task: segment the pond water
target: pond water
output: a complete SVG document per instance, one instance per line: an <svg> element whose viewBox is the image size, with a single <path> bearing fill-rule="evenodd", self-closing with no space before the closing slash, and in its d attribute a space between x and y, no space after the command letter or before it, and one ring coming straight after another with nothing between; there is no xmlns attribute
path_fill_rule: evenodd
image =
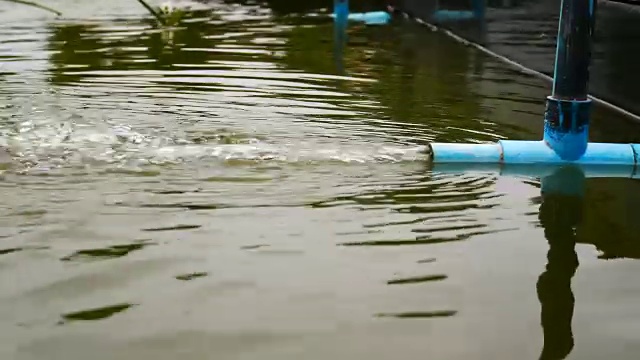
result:
<svg viewBox="0 0 640 360"><path fill-rule="evenodd" d="M332 23L321 12L279 16L266 5L237 1L192 4L195 10L173 31L158 31L144 10L131 0L105 2L57 0L50 5L65 10L62 18L22 6L0 3L0 192L0 345L1 359L245 359L564 359L634 359L639 350L640 284L636 280L640 267L639 225L633 210L640 204L639 182L629 179L587 179L584 198L540 195L540 179L508 176L489 171L460 174L433 170L423 149L429 141L483 142L504 139L539 139L545 98L551 85L528 76L438 33L404 22L381 27L350 26L345 47L334 44ZM640 126L607 110L596 107L591 140L629 142Z"/></svg>

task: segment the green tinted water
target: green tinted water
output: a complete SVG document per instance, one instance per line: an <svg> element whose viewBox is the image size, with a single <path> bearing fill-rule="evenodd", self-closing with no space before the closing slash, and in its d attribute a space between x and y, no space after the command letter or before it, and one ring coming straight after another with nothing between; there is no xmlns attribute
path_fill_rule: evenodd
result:
<svg viewBox="0 0 640 360"><path fill-rule="evenodd" d="M431 172L423 147L430 141L493 141L504 138L539 139L544 102L550 85L521 74L438 33L407 24L371 28L352 26L342 55L336 56L331 23L319 16L275 16L267 6L214 2L197 8L175 31L157 31L142 8L127 0L104 2L57 0L50 4L66 11L61 19L27 8L0 3L0 152L2 201L0 208L0 353L3 359L384 359L538 359L546 342L545 359L556 359L572 348L572 359L634 359L640 347L635 330L640 319L638 274L640 251L634 210L640 202L637 181L625 179L588 180L583 204L569 198L541 198L539 181L483 173L449 174ZM612 113L596 109L592 139L598 141L628 141L639 128ZM549 242L572 238L574 222L578 270L571 245L548 254ZM583 212L580 219L564 218L560 212Z"/></svg>

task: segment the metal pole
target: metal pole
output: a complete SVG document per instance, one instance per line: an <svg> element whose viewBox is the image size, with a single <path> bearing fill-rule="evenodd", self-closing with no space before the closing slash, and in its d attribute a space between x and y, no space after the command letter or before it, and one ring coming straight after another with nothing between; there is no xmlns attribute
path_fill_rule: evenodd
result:
<svg viewBox="0 0 640 360"><path fill-rule="evenodd" d="M544 140L563 160L572 161L578 160L585 152L588 144L588 132L590 117L591 101L588 97L589 68L591 60L592 37L595 25L596 0L562 0L559 23L552 95L547 98L544 127Z"/></svg>

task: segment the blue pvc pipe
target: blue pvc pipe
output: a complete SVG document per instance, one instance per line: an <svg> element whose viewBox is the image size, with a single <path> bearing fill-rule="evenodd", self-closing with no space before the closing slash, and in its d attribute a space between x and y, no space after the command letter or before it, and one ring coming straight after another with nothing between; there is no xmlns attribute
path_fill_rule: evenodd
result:
<svg viewBox="0 0 640 360"><path fill-rule="evenodd" d="M369 25L387 24L391 19L391 15L385 11L380 11L361 13L349 13L349 4L348 0L334 0L334 10L332 16L337 24L345 24L349 21L362 22Z"/></svg>
<svg viewBox="0 0 640 360"><path fill-rule="evenodd" d="M343 75L345 71L344 70L344 49L346 45L347 39L347 22L345 21L341 23L335 20L334 27L334 47L333 51L334 59L336 70L339 75Z"/></svg>
<svg viewBox="0 0 640 360"><path fill-rule="evenodd" d="M334 8L333 17L335 18L335 22L339 24L344 24L348 21L349 11L349 5L348 0L334 0Z"/></svg>
<svg viewBox="0 0 640 360"><path fill-rule="evenodd" d="M357 13L353 13L349 14L348 19L351 21L362 22L368 25L376 25L387 24L391 20L391 16L388 12L384 11L374 11L376 12Z"/></svg>
<svg viewBox="0 0 640 360"><path fill-rule="evenodd" d="M349 13L345 16L342 15L335 12L331 15L335 20L336 22L345 21L349 21L360 22L364 23L368 25L378 25L387 24L391 19L391 14L385 11L374 11L376 12L356 13ZM341 7L340 11L343 11ZM339 20L341 19L347 19L345 20Z"/></svg>
<svg viewBox="0 0 640 360"><path fill-rule="evenodd" d="M595 25L595 18L596 0L562 0L558 28L552 96L548 97L544 119L544 139L562 159L573 161L579 159L587 149L589 123L590 119L591 102L588 98L589 67L591 59L592 38Z"/></svg>
<svg viewBox="0 0 640 360"><path fill-rule="evenodd" d="M560 156L543 141L530 141L502 140L497 143L487 144L431 143L430 148L431 156L434 163L489 163L520 164L566 164L570 163L610 165L635 165L640 151L640 145L632 144L589 143L583 156L574 161L565 160Z"/></svg>
<svg viewBox="0 0 640 360"><path fill-rule="evenodd" d="M436 22L456 21L463 20L468 20L476 18L476 14L474 11L458 10L448 10L444 9L442 10L438 10L433 13L431 19Z"/></svg>
<svg viewBox="0 0 640 360"><path fill-rule="evenodd" d="M629 144L593 143L589 143L584 153L579 159L572 161L564 159L560 156L543 141L525 141L503 140L498 143L502 146L503 159L503 163L524 164L540 163L549 164L564 164L568 163L591 164L614 165L633 165L637 162L633 147Z"/></svg>
<svg viewBox="0 0 640 360"><path fill-rule="evenodd" d="M434 12L431 16L431 20L435 22L457 21L464 20L478 19L479 20L484 19L485 15L486 0L472 0L472 10L455 10L439 9Z"/></svg>
<svg viewBox="0 0 640 360"><path fill-rule="evenodd" d="M485 16L486 0L472 0L472 6L474 17L477 19L483 19Z"/></svg>
<svg viewBox="0 0 640 360"><path fill-rule="evenodd" d="M585 152L587 148L591 107L592 103L590 99L586 98L583 100L568 100L558 99L553 96L547 97L544 119L544 131L543 139L557 154L561 158L568 161L574 161L580 158Z"/></svg>
<svg viewBox="0 0 640 360"><path fill-rule="evenodd" d="M434 163L500 163L502 156L502 149L501 145L497 143L485 144L471 144L449 143L431 143L429 151Z"/></svg>

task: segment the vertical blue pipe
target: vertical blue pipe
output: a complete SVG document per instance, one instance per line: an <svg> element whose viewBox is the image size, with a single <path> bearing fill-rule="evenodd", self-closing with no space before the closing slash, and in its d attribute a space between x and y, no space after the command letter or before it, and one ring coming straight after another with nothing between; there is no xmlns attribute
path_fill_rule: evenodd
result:
<svg viewBox="0 0 640 360"><path fill-rule="evenodd" d="M334 10L335 22L339 25L347 24L349 12L349 5L348 0L334 0Z"/></svg>
<svg viewBox="0 0 640 360"><path fill-rule="evenodd" d="M556 55L554 73L553 92L551 96L547 98L544 125L544 140L558 155L562 159L568 161L578 160L585 152L588 144L588 135L591 107L591 101L588 97L588 87L592 40L595 23L596 0L562 0L558 30Z"/></svg>
<svg viewBox="0 0 640 360"><path fill-rule="evenodd" d="M474 16L475 19L480 20L484 19L485 15L486 0L472 0L472 9Z"/></svg>
<svg viewBox="0 0 640 360"><path fill-rule="evenodd" d="M338 74L342 75L344 72L343 57L347 34L346 31L348 24L348 19L349 11L348 0L334 0L334 60Z"/></svg>

